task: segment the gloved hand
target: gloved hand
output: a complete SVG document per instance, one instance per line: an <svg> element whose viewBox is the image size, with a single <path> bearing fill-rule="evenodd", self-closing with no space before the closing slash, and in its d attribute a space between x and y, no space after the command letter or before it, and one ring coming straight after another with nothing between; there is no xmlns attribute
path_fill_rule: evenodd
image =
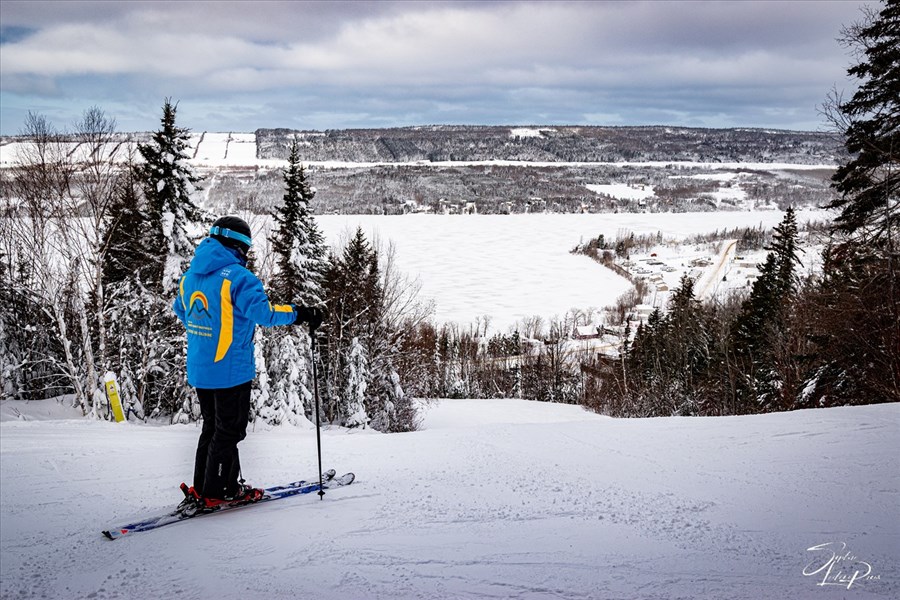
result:
<svg viewBox="0 0 900 600"><path fill-rule="evenodd" d="M295 322L296 323L306 323L309 325L310 331L315 331L322 323L327 315L326 310L322 307L309 307L292 304L292 307L297 316Z"/></svg>

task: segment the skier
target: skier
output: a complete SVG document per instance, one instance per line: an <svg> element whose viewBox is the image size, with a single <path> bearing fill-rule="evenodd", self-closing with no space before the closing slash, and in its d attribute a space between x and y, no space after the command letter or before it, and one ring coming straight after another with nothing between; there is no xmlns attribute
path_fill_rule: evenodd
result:
<svg viewBox="0 0 900 600"><path fill-rule="evenodd" d="M244 503L258 501L262 496L262 490L244 484L241 474L237 444L245 438L249 418L251 383L255 375L253 334L256 324L268 327L304 322L314 331L321 323L325 313L317 307L271 304L259 279L245 267L252 242L250 228L244 220L234 216L224 216L214 222L207 237L198 246L189 268L181 278L178 295L174 302L174 311L187 329L187 365L188 383L195 388L199 401L203 423L196 454L193 483L189 489L183 484L187 502L210 508L226 503Z"/></svg>

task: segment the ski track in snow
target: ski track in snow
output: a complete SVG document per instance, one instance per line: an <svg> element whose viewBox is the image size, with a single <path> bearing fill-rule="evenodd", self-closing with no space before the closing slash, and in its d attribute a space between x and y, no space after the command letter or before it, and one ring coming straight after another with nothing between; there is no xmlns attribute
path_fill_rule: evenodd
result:
<svg viewBox="0 0 900 600"><path fill-rule="evenodd" d="M748 598L896 598L900 592L900 479L896 459L900 445L900 405L887 405L830 409L747 417L615 420L572 407L513 400L446 400L428 411L423 432L390 435L332 430L323 432L324 466L357 473L354 485L327 493L323 502L310 495L194 520L110 542L99 531L178 502L177 483L190 477L198 427L118 425L80 420L14 421L0 424L2 526L0 530L0 596L4 598L367 598ZM251 432L241 446L243 467L251 483L269 486L315 473L315 435L308 430L282 428ZM881 578L851 587L822 587L801 572L812 559L806 548L829 541L843 542Z"/></svg>

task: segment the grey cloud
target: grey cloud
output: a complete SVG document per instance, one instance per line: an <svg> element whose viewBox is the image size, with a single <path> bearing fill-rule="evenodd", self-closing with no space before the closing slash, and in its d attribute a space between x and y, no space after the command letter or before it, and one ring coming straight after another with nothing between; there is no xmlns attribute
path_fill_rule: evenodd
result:
<svg viewBox="0 0 900 600"><path fill-rule="evenodd" d="M40 28L63 24L81 23L139 25L150 27L165 27L176 33L196 31L217 35L232 34L262 43L278 43L302 38L311 39L329 35L344 23L380 15L389 15L408 9L408 3L371 1L347 2L314 1L272 1L192 2L180 0L112 2L108 1L4 0L2 19L5 25L30 28Z"/></svg>
<svg viewBox="0 0 900 600"><path fill-rule="evenodd" d="M178 2L84 3L3 2L2 27L36 32L5 41L0 57L2 131L7 134L11 113L5 109L11 96L40 98L64 92L79 111L87 89L107 105L130 98L177 95L187 105L203 106L203 123L247 122L244 128L255 129L253 106L267 106L262 114L294 118L276 108L295 99L319 122L335 119L329 126L423 119L425 123L447 119L537 123L527 115L572 123L606 116L625 123L657 118L767 126L811 123L816 117L814 106L835 82L840 84L849 61L835 39L841 26L859 17L858 2L483 2L473 3L343 2Z"/></svg>
<svg viewBox="0 0 900 600"><path fill-rule="evenodd" d="M50 77L43 76L21 75L12 75L3 78L3 90L6 92L13 92L21 95L30 94L47 97L56 97L60 95L60 90L56 80Z"/></svg>

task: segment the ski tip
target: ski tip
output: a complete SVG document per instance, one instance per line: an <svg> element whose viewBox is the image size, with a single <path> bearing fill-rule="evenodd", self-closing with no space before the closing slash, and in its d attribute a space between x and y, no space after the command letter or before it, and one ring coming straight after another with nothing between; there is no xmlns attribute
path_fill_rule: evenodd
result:
<svg viewBox="0 0 900 600"><path fill-rule="evenodd" d="M349 485L355 481L355 473L349 472L345 474L338 477L334 480L337 485L342 486Z"/></svg>
<svg viewBox="0 0 900 600"><path fill-rule="evenodd" d="M323 482L320 496L325 492L322 490L332 489L345 486L351 484L355 479L355 475L352 473L347 473Z"/></svg>
<svg viewBox="0 0 900 600"><path fill-rule="evenodd" d="M106 530L102 531L102 533L107 539L111 540L115 540L120 538L124 536L130 532L130 529L127 528Z"/></svg>

